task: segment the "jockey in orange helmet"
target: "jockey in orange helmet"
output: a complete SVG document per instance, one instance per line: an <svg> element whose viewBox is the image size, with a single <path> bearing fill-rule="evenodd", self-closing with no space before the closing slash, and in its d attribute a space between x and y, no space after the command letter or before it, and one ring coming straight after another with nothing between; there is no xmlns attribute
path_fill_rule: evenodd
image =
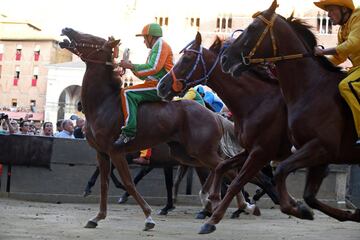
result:
<svg viewBox="0 0 360 240"><path fill-rule="evenodd" d="M136 130L136 118L138 105L142 102L161 101L161 97L158 97L156 88L158 82L173 66L173 54L171 48L162 38L162 30L160 25L156 23L146 24L141 33L135 36L143 36L145 45L151 49L150 53L145 64L133 64L129 61L122 60L119 65L121 68L129 69L139 78L145 81L145 83L139 84L121 89L122 108L124 115L125 122L119 137L115 142L115 145L122 146L135 138Z"/></svg>
<svg viewBox="0 0 360 240"><path fill-rule="evenodd" d="M352 1L353 0L322 0L313 3L318 7L328 12L328 15L333 25L341 25L338 34L338 45L335 47L323 49L315 47L314 52L316 56L330 55L329 60L337 65L343 63L348 57L354 66L348 71L348 76L339 83L339 90L341 95L345 99L352 111L358 138L358 139L355 143L356 146L360 146L360 9L356 9Z"/></svg>

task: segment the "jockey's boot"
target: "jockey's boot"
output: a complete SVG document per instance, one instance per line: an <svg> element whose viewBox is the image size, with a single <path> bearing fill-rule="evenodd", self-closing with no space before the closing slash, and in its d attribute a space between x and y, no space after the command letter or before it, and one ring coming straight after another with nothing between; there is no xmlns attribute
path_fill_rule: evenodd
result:
<svg viewBox="0 0 360 240"><path fill-rule="evenodd" d="M150 164L150 160L144 157L141 157L133 159L133 162L137 164L144 165L148 165Z"/></svg>
<svg viewBox="0 0 360 240"><path fill-rule="evenodd" d="M126 144L135 138L135 137L126 136L124 133L121 133L117 140L114 143L115 145L119 147L124 145Z"/></svg>

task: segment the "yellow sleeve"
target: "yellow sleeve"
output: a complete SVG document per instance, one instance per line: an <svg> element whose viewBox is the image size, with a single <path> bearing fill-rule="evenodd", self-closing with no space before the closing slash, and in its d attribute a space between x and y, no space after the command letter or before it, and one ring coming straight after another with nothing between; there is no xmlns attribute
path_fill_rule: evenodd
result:
<svg viewBox="0 0 360 240"><path fill-rule="evenodd" d="M181 98L183 99L190 100L194 100L196 96L195 90L193 89L189 89L186 94Z"/></svg>
<svg viewBox="0 0 360 240"><path fill-rule="evenodd" d="M348 38L343 42L339 44L336 48L337 53L338 57L336 58L340 61L341 60L345 61L347 57L351 54L358 53L360 52L360 16L357 16L352 19L352 23L350 23L349 28L350 26Z"/></svg>

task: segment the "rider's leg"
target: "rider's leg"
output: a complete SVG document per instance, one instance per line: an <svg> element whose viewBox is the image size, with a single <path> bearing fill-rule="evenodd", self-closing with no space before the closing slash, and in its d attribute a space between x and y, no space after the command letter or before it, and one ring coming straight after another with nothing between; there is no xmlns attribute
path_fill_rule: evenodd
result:
<svg viewBox="0 0 360 240"><path fill-rule="evenodd" d="M349 74L346 78L339 83L339 89L340 93L342 96L346 101L350 108L352 112L358 139L355 144L360 147L360 68L359 68Z"/></svg>

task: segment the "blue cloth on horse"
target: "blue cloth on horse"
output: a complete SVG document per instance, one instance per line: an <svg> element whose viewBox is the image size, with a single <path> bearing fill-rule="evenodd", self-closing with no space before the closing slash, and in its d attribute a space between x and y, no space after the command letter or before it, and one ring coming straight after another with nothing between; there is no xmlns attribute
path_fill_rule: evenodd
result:
<svg viewBox="0 0 360 240"><path fill-rule="evenodd" d="M224 105L224 104L220 98L218 96L213 93L209 91L205 91L204 101L208 103L213 108L215 112L220 112L222 109Z"/></svg>
<svg viewBox="0 0 360 240"><path fill-rule="evenodd" d="M199 85L194 88L203 96L204 101L209 105L210 105L215 112L220 112L222 109L224 105L224 104L220 98L214 93L210 91L205 90L205 89L203 86Z"/></svg>

